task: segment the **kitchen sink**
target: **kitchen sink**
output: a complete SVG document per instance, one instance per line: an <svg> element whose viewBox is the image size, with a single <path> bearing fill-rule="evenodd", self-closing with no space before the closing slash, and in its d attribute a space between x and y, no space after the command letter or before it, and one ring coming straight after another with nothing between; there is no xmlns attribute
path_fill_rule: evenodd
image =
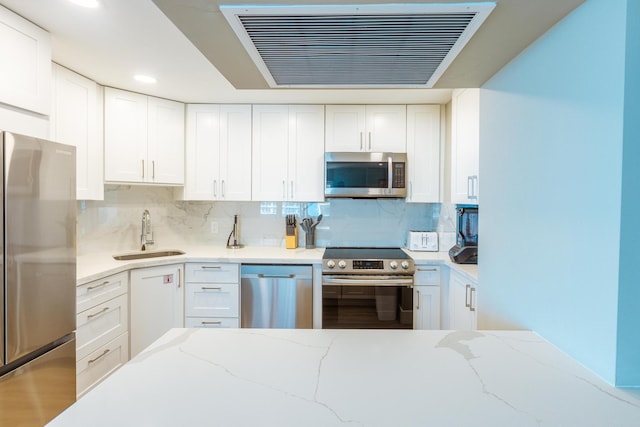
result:
<svg viewBox="0 0 640 427"><path fill-rule="evenodd" d="M180 250L160 250L156 251L144 251L132 253L113 255L114 260L134 260L152 258L160 257L173 256L185 254L185 252Z"/></svg>

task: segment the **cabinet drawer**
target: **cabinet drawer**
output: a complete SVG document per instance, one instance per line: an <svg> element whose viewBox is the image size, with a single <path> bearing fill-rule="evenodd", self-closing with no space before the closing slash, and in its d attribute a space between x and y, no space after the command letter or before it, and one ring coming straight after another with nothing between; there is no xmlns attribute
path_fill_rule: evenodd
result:
<svg viewBox="0 0 640 427"><path fill-rule="evenodd" d="M185 320L185 327L188 328L240 328L239 318L222 318L200 317L187 317Z"/></svg>
<svg viewBox="0 0 640 427"><path fill-rule="evenodd" d="M185 294L185 308L186 316L225 317L238 317L239 313L239 285L236 283L187 283Z"/></svg>
<svg viewBox="0 0 640 427"><path fill-rule="evenodd" d="M414 282L415 286L426 285L440 285L441 281L440 275L441 271L439 266L429 265L416 265L415 269Z"/></svg>
<svg viewBox="0 0 640 427"><path fill-rule="evenodd" d="M77 358L80 359L85 357L100 347L128 330L128 304L127 295L123 295L96 306L77 315L76 322L76 344Z"/></svg>
<svg viewBox="0 0 640 427"><path fill-rule="evenodd" d="M108 376L128 361L129 357L128 340L128 333L124 333L89 354L85 357L77 360L76 365L77 395L79 397Z"/></svg>
<svg viewBox="0 0 640 427"><path fill-rule="evenodd" d="M76 288L77 312L80 313L92 307L105 302L120 295L128 293L128 272L123 272L118 274L113 275L81 285Z"/></svg>
<svg viewBox="0 0 640 427"><path fill-rule="evenodd" d="M186 270L185 274L186 282L211 283L239 283L239 264L227 263L189 263L185 265Z"/></svg>

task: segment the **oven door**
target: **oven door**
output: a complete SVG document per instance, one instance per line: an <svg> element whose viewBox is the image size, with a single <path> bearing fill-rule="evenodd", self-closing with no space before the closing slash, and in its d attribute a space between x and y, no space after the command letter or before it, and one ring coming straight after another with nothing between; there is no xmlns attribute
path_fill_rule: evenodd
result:
<svg viewBox="0 0 640 427"><path fill-rule="evenodd" d="M322 291L322 329L413 329L413 276L364 276L350 275L346 276L324 275Z"/></svg>

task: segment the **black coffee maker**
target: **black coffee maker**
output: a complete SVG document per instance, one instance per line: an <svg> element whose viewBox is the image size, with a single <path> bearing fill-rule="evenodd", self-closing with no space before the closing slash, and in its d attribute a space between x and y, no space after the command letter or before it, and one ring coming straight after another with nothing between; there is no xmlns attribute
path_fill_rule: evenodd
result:
<svg viewBox="0 0 640 427"><path fill-rule="evenodd" d="M475 205L457 205L457 230L456 245L449 250L449 255L451 260L456 263L463 264L477 264L478 250L478 207Z"/></svg>

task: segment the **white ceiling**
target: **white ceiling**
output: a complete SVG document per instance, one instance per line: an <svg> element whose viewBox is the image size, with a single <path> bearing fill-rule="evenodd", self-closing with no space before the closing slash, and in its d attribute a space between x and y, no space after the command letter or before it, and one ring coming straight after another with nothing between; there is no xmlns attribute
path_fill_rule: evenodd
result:
<svg viewBox="0 0 640 427"><path fill-rule="evenodd" d="M100 0L101 7L94 9L84 9L65 0L0 0L0 4L52 33L52 60L104 85L190 103L447 103L451 95L451 89L326 89L306 90L284 89L235 89L201 52L165 15L152 0ZM133 81L133 74L151 74L159 80L154 86ZM186 8L195 1L208 6L210 0L171 0L173 4Z"/></svg>

